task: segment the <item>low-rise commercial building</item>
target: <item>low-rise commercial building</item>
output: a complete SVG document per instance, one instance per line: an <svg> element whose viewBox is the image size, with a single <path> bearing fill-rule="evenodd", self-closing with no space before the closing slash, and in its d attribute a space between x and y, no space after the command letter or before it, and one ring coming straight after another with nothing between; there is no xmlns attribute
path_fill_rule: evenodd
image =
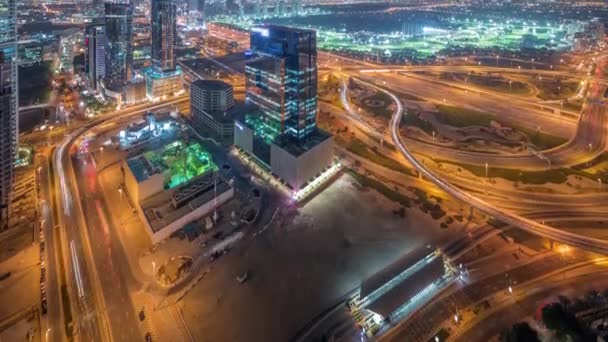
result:
<svg viewBox="0 0 608 342"><path fill-rule="evenodd" d="M146 85L146 96L151 101L158 101L171 96L178 95L183 92L183 75L181 69L177 68L172 71L164 72L151 67L146 69L144 72Z"/></svg>
<svg viewBox="0 0 608 342"><path fill-rule="evenodd" d="M124 161L122 166L126 194L135 202L136 209L140 218L144 224L152 242L155 244L165 239L188 223L209 214L213 210L231 199L234 195L234 190L230 185L219 177L216 166L211 157L210 153L204 150L198 142L187 144L179 139L164 146L157 150L147 151Z"/></svg>
<svg viewBox="0 0 608 342"><path fill-rule="evenodd" d="M208 129L221 139L232 140L234 129L234 119L238 112L244 108L240 105L235 105L233 90L231 85L221 81L215 80L197 80L191 84L190 93L190 106L192 118L195 124L203 126Z"/></svg>

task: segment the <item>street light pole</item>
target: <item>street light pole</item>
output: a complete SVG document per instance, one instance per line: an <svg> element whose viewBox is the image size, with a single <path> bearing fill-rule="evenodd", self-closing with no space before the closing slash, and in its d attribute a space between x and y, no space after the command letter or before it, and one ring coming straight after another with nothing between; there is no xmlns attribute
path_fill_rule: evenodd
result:
<svg viewBox="0 0 608 342"><path fill-rule="evenodd" d="M485 192L487 195L487 191L488 175L488 164L486 161L485 166Z"/></svg>
<svg viewBox="0 0 608 342"><path fill-rule="evenodd" d="M122 206L123 196L123 192L122 188L119 187L118 191L120 195L121 206L120 219L120 223L122 226L123 222L123 217Z"/></svg>
<svg viewBox="0 0 608 342"><path fill-rule="evenodd" d="M156 280L156 265L155 261L153 261L151 262L152 266L152 271L153 269L152 278L153 282L157 281ZM156 295L152 294L153 298L153 308L154 312L156 308L156 301L155 296Z"/></svg>

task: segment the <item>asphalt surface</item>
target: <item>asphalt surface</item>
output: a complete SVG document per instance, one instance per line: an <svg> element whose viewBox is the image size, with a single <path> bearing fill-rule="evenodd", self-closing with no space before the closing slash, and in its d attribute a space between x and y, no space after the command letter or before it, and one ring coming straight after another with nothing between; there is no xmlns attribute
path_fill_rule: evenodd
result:
<svg viewBox="0 0 608 342"><path fill-rule="evenodd" d="M526 317L533 316L538 308L548 302L557 301L557 295L565 295L571 298L580 297L586 294L586 292L593 289L597 291L601 291L608 286L608 274L599 269L573 279L567 279L563 282L558 284L554 282L541 282L528 292L531 294L512 304L504 307L490 314L458 336L455 340L464 342L473 341L489 341L506 329L510 328L514 324L521 321Z"/></svg>
<svg viewBox="0 0 608 342"><path fill-rule="evenodd" d="M464 308L478 302L497 291L505 290L508 286L509 280L513 283L521 283L565 266L569 263L579 260L574 258L564 261L559 255L555 254L548 257L508 270L498 273L457 290L444 297L437 298L419 311L385 337L382 341L423 341L436 331L444 321L449 320L454 314L457 308Z"/></svg>
<svg viewBox="0 0 608 342"><path fill-rule="evenodd" d="M144 333L139 331L137 317L130 296L129 288L134 286L135 282L129 267L129 263L124 254L119 238L114 229L110 227L109 216L105 209L103 194L98 182L96 166L93 159L88 153L86 156L74 158L73 163L75 167L76 181L78 185L83 212L89 237L92 242L92 255L99 278L100 285L104 295L107 315L110 323L113 339L117 341L133 341L142 340Z"/></svg>
<svg viewBox="0 0 608 342"><path fill-rule="evenodd" d="M42 226L45 242L45 257L46 277L45 284L47 303L47 313L45 317L47 320L47 331L42 331L49 341L63 341L64 337L63 312L60 288L61 260L61 255L58 255L57 241L59 231L54 230L54 215L52 207L54 201L52 184L51 167L49 160L45 154L42 159L39 177L39 181L41 197L44 201L41 206L42 208L41 212Z"/></svg>

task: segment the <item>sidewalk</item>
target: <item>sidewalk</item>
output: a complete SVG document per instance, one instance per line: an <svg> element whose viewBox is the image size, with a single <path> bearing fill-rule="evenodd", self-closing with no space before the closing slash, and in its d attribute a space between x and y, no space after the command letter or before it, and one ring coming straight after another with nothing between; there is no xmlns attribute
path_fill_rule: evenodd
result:
<svg viewBox="0 0 608 342"><path fill-rule="evenodd" d="M145 334L149 333L153 341L185 341L189 340L187 332L184 331L183 324L179 319L175 311L179 309L173 305L167 306L157 302L155 296L148 294L144 291L132 292L132 298L141 329ZM143 310L144 319L142 322L140 314Z"/></svg>

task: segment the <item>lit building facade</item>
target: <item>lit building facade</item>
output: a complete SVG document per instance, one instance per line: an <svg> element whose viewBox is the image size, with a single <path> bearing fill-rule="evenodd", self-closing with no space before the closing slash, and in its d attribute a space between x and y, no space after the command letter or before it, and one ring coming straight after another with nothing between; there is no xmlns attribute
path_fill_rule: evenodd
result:
<svg viewBox="0 0 608 342"><path fill-rule="evenodd" d="M0 229L6 229L8 225L10 202L14 179L14 167L18 142L18 92L17 37L16 0L0 0L0 147Z"/></svg>
<svg viewBox="0 0 608 342"><path fill-rule="evenodd" d="M151 50L152 66L144 71L146 82L147 96L149 100L155 101L171 95L179 93L183 91L182 72L175 64L174 45L177 37L176 22L176 12L177 8L174 0L152 0L151 17L152 32L151 37Z"/></svg>
<svg viewBox="0 0 608 342"><path fill-rule="evenodd" d="M105 75L105 46L106 42L105 31L105 22L102 20L94 20L91 24L86 27L85 40L85 47L86 51L85 56L85 71L87 75L89 83L88 82L90 89L99 90L99 82Z"/></svg>
<svg viewBox="0 0 608 342"><path fill-rule="evenodd" d="M153 101L157 101L172 95L177 95L183 92L183 77L181 69L177 68L172 71L165 71L165 72L158 70L153 67L146 68L144 72L146 85L146 95L149 100Z"/></svg>
<svg viewBox="0 0 608 342"><path fill-rule="evenodd" d="M176 39L177 30L176 29L176 6L173 0L152 0L151 19L152 32L151 37L151 50L152 66L161 71L171 71L175 70L174 44Z"/></svg>
<svg viewBox="0 0 608 342"><path fill-rule="evenodd" d="M232 85L226 83L218 80L198 80L191 83L190 92L190 111L194 122L196 126L203 126L212 131L215 135L221 139L232 139L234 123L233 116L236 112L235 108L234 93Z"/></svg>
<svg viewBox="0 0 608 342"><path fill-rule="evenodd" d="M241 119L235 121L234 143L243 150L268 166L272 173L296 193L331 166L333 162L333 138L329 134L318 129L316 124L317 106L317 65L316 32L311 30L272 25L253 27L250 32L250 44L252 52L256 55L246 66L246 101L260 110L248 113Z"/></svg>
<svg viewBox="0 0 608 342"><path fill-rule="evenodd" d="M105 75L103 83L104 87L114 93L121 94L126 84L132 79L133 73L132 67L133 63L132 10L131 5L127 3L105 3L105 36L106 40L105 49Z"/></svg>
<svg viewBox="0 0 608 342"><path fill-rule="evenodd" d="M247 98L261 107L274 121L278 120L280 134L286 134L297 140L303 140L316 130L317 98L317 65L316 34L314 30L299 29L281 26L263 26L251 28L250 39L251 50L268 58L252 62L247 65L246 71L247 77Z"/></svg>

